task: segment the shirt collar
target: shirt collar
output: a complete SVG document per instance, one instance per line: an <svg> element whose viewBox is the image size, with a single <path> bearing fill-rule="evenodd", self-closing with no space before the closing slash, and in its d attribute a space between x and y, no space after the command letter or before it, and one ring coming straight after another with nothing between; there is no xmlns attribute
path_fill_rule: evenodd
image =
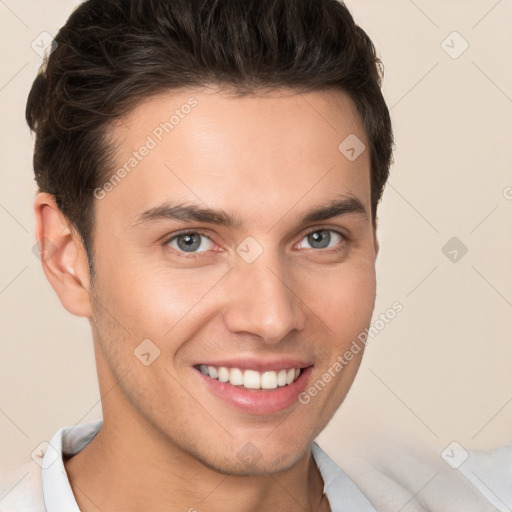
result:
<svg viewBox="0 0 512 512"><path fill-rule="evenodd" d="M52 438L42 460L42 475L43 495L47 512L81 512L72 491L63 461L63 454L74 455L83 449L95 436L100 431L102 420L95 421L70 427L61 428Z"/></svg>
<svg viewBox="0 0 512 512"><path fill-rule="evenodd" d="M315 441L312 446L312 455L321 473L324 483L324 491L328 497L332 512L376 512L376 510L365 495L340 467L324 452Z"/></svg>

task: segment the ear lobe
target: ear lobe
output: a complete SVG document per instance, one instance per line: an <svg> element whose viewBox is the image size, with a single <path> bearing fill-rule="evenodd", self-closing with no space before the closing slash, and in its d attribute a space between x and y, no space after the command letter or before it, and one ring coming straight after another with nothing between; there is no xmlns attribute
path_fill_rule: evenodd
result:
<svg viewBox="0 0 512 512"><path fill-rule="evenodd" d="M89 269L86 251L79 235L66 218L57 205L53 195L46 193L38 193L35 198L34 205L35 225L35 234L40 253L40 257L44 273L60 300L65 309L76 316L91 317L90 294L89 290L90 282Z"/></svg>
<svg viewBox="0 0 512 512"><path fill-rule="evenodd" d="M380 246L376 231L375 229L374 235L374 239L375 255L375 259L376 261L379 252Z"/></svg>

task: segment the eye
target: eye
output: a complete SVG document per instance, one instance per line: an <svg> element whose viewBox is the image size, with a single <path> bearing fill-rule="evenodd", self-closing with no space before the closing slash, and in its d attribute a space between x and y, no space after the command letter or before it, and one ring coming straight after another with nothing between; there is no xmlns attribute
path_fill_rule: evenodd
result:
<svg viewBox="0 0 512 512"><path fill-rule="evenodd" d="M211 239L201 233L192 231L190 232L185 232L175 235L165 243L175 250L188 253L198 253L210 250L214 245Z"/></svg>
<svg viewBox="0 0 512 512"><path fill-rule="evenodd" d="M334 247L344 240L344 236L340 233L336 231L328 229L318 229L313 231L308 234L303 238L309 246L304 248L320 249L324 249ZM300 244L302 248L302 240Z"/></svg>

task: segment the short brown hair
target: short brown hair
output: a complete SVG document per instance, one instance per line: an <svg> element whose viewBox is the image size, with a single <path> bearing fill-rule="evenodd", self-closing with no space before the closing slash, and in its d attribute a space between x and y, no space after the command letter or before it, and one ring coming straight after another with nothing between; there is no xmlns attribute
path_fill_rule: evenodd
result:
<svg viewBox="0 0 512 512"><path fill-rule="evenodd" d="M375 223L377 206L387 180L392 157L393 136L389 112L381 92L382 65L368 36L356 23L345 5L336 0L87 0L75 10L55 37L56 47L43 65L32 86L26 108L26 120L36 136L33 162L35 177L39 190L53 194L59 207L81 236L89 259L90 271L94 274L92 243L94 222L94 190L113 174L112 149L106 136L109 123L127 113L140 101L156 94L177 89L216 85L233 89L240 94L286 87L302 92L335 89L345 91L355 103L370 145L372 217Z"/></svg>

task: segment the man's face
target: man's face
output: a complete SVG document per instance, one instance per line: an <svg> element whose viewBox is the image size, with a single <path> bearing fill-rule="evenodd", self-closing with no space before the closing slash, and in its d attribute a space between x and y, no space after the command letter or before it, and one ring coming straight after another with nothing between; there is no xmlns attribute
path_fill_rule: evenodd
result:
<svg viewBox="0 0 512 512"><path fill-rule="evenodd" d="M190 91L157 96L143 103L111 129L117 145L114 171L127 164L107 193L98 192L95 207L96 228L94 234L95 274L92 324L101 390L105 423L115 424L120 431L148 429L167 445L225 473L258 474L282 470L292 465L302 456L345 398L360 364L362 349L340 371L335 363L370 322L374 304L376 243L370 211L370 154L366 149L355 161L337 147L352 133L369 147L352 101L340 92L318 92L299 95L289 91L235 98L212 90ZM302 219L309 213L341 201L341 207L320 218ZM225 217L194 214L177 206L222 212ZM316 397L307 392L318 380ZM262 385L270 389L245 389L242 380L250 388ZM207 376L205 366L215 367ZM330 368L331 378L322 377Z"/></svg>

